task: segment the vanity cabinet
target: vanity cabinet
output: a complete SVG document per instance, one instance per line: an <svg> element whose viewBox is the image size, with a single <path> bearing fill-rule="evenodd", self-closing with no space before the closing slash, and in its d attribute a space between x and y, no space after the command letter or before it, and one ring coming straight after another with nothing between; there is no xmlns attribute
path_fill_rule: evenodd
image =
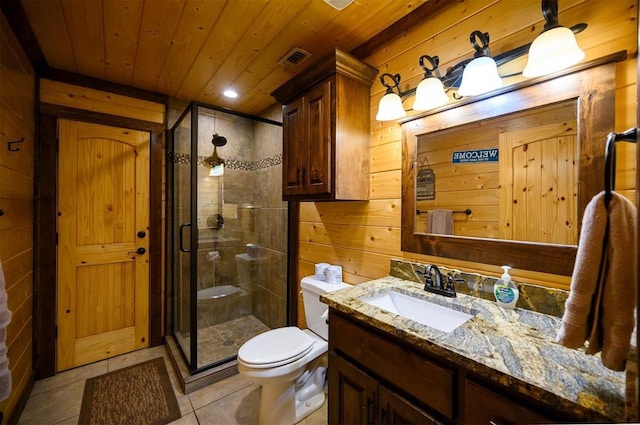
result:
<svg viewBox="0 0 640 425"><path fill-rule="evenodd" d="M369 200L370 89L378 70L335 48L304 71L274 91L271 95L283 105L283 201L358 200Z"/></svg>
<svg viewBox="0 0 640 425"><path fill-rule="evenodd" d="M494 389L495 385L485 385L470 372L463 367L420 351L387 333L330 309L329 322L329 359L328 376L329 384L329 424L421 424L444 423L481 424L541 423L578 420L560 412L556 412L534 400L507 397L509 390L505 387L499 392Z"/></svg>
<svg viewBox="0 0 640 425"><path fill-rule="evenodd" d="M381 424L438 424L431 416L392 390L388 388L348 361L330 352L329 357L329 381L331 386L328 392L334 397L332 401L338 407L330 410L329 423L334 424L349 424L358 425Z"/></svg>
<svg viewBox="0 0 640 425"><path fill-rule="evenodd" d="M526 423L551 423L555 422L547 417L510 400L510 399L491 390L469 379L465 379L464 388L464 415L465 423L474 424L503 424Z"/></svg>

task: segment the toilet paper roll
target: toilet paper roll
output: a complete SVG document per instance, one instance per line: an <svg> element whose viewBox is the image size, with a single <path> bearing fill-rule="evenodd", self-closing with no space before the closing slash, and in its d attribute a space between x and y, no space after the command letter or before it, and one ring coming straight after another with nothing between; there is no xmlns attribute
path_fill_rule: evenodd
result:
<svg viewBox="0 0 640 425"><path fill-rule="evenodd" d="M316 264L315 265L315 278L318 280L322 281L326 281L326 269L331 265L327 263L318 263Z"/></svg>
<svg viewBox="0 0 640 425"><path fill-rule="evenodd" d="M337 265L333 265L328 267L327 267L325 271L326 277L326 282L330 284L334 284L341 283L342 281L342 267Z"/></svg>

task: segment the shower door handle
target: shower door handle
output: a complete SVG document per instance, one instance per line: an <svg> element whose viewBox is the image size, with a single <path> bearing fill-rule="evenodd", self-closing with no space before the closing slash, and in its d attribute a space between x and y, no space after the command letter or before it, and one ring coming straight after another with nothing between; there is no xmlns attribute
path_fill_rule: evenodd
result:
<svg viewBox="0 0 640 425"><path fill-rule="evenodd" d="M184 223L180 225L179 232L179 248L181 252L189 253L192 250L183 248L183 244L184 240L183 236L184 232L183 231L185 227L187 227L191 228L191 223Z"/></svg>

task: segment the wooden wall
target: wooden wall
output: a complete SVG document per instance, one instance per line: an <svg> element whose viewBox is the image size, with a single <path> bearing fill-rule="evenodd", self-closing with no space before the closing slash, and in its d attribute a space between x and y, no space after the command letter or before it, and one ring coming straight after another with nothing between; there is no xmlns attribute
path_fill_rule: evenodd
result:
<svg viewBox="0 0 640 425"><path fill-rule="evenodd" d="M388 275L390 258L403 258L497 276L501 274L498 266L421 255L400 251L401 169L401 126L394 122L379 122L375 120L378 102L384 93L383 85L375 83L371 90L370 202L300 203L298 278L314 273L314 263L323 262L342 265L345 282L354 284ZM375 51L364 60L382 72L400 73L402 77L401 90L416 86L424 75L417 60L422 54L439 55L441 69L445 70L460 60L472 57L473 49L468 41L470 32L477 29L490 33L490 51L495 55L532 41L542 29L543 23L539 0L465 0L456 2ZM576 37L588 61L622 50L628 50L628 59L616 66L616 132L636 126L637 97L636 92L638 27L637 20L638 0L560 0L559 20L561 24L569 26L585 21L589 27ZM635 200L635 145L623 143L618 147L617 190ZM512 270L515 280L568 290L570 277L523 270ZM302 303L299 297L298 323L305 327ZM520 60L512 65L521 70L525 62Z"/></svg>
<svg viewBox="0 0 640 425"><path fill-rule="evenodd" d="M34 377L32 365L33 287L33 233L34 117L35 74L30 63L2 13L0 20L0 208L4 213L0 218L0 259L4 271L9 308L12 312L12 320L7 329L6 340L9 362L12 378L12 389L10 397L0 403L0 410L4 418L3 423L14 413L23 393L30 391ZM18 151L9 151L7 142L21 139L25 142L13 145Z"/></svg>

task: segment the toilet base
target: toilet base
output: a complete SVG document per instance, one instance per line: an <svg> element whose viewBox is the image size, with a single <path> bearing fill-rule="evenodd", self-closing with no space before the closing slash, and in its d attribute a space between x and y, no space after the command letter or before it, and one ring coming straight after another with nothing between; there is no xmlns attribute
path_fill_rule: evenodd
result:
<svg viewBox="0 0 640 425"><path fill-rule="evenodd" d="M322 407L326 399L324 391L312 397L308 400L300 404L296 409L296 416L295 423L299 422Z"/></svg>

